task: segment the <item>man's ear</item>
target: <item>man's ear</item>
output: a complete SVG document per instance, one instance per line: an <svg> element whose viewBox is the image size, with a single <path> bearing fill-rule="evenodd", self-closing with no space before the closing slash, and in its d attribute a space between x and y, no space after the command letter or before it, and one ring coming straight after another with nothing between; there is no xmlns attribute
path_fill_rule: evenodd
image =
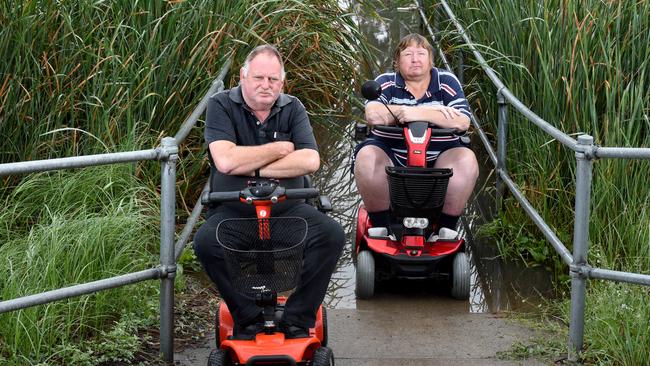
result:
<svg viewBox="0 0 650 366"><path fill-rule="evenodd" d="M243 66L241 69L240 67L240 71L239 75L240 81L244 79L244 71Z"/></svg>

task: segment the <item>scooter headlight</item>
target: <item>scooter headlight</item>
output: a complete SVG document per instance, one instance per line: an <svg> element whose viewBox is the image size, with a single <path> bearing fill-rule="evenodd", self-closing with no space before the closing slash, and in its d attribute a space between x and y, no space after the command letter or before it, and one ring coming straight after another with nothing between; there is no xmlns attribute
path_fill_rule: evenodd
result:
<svg viewBox="0 0 650 366"><path fill-rule="evenodd" d="M403 225L407 228L415 228L424 229L428 226L429 222L427 218L426 218L407 217L403 219Z"/></svg>

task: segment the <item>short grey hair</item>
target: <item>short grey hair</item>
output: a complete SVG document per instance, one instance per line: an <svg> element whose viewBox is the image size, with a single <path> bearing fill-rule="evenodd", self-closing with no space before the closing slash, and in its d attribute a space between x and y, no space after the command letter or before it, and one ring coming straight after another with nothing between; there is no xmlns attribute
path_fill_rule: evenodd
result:
<svg viewBox="0 0 650 366"><path fill-rule="evenodd" d="M264 44L256 47L248 54L246 58L242 67L243 73L245 77L247 76L249 69L251 61L258 55L264 53L269 54L277 58L281 66L281 79L284 80L286 75L284 65L283 59L280 53L276 47L272 45L268 44Z"/></svg>

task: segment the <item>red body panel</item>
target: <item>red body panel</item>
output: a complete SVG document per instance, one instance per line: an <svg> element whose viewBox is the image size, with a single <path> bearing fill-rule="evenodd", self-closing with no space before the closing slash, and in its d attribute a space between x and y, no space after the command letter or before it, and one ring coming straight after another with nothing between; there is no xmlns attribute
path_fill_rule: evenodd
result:
<svg viewBox="0 0 650 366"><path fill-rule="evenodd" d="M284 339L284 334L278 332L271 335L261 334L257 335L256 339L251 341L231 340L225 340L221 345L221 349L228 350L238 364L245 364L252 356L269 356L280 355L289 356L297 362L308 360L313 358L314 351L320 346L320 342L315 338Z"/></svg>
<svg viewBox="0 0 650 366"><path fill-rule="evenodd" d="M422 142L417 143L413 141L409 138L405 138L408 153L407 158L407 165L411 167L426 167L426 154L429 143L429 140L431 136L431 130L427 128ZM409 136L409 131L408 127L404 127L404 136Z"/></svg>
<svg viewBox="0 0 650 366"><path fill-rule="evenodd" d="M320 346L324 337L323 328L322 306L318 309L315 326L310 329L310 338L285 339L283 333L279 332L270 335L262 334L258 334L255 340L232 340L234 322L225 301L220 303L219 321L220 327L219 332L221 343L219 347L225 350L229 350L238 363L245 364L248 359L254 356L267 355L286 355L291 357L298 362L311 359L315 350ZM278 304L284 304L288 298L285 297L278 297Z"/></svg>
<svg viewBox="0 0 650 366"><path fill-rule="evenodd" d="M394 241L387 238L372 238L367 235L368 231L371 227L365 207L361 204L359 208L357 226L357 231L355 239L355 254L361 250L361 245L364 241L368 248L374 252L390 255L394 255L403 254L412 255L411 250L416 250L419 252L414 256L430 256L434 257L456 253L464 243L464 239L452 240L440 240L434 243L429 242L425 242L424 237L410 236L404 236L401 241Z"/></svg>

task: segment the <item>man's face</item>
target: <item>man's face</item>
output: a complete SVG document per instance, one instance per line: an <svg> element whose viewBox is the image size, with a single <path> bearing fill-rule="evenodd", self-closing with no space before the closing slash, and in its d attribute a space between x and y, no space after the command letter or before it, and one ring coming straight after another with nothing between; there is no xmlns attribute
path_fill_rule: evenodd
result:
<svg viewBox="0 0 650 366"><path fill-rule="evenodd" d="M260 53L253 58L250 62L247 75L244 75L243 68L240 72L240 82L242 89L242 93L247 104L254 110L269 110L278 98L283 87L282 72L282 68L280 62L274 55L267 53Z"/></svg>
<svg viewBox="0 0 650 366"><path fill-rule="evenodd" d="M420 77L427 74L431 71L431 61L429 53L426 48L417 45L413 43L400 52L399 61L399 71L406 79Z"/></svg>

